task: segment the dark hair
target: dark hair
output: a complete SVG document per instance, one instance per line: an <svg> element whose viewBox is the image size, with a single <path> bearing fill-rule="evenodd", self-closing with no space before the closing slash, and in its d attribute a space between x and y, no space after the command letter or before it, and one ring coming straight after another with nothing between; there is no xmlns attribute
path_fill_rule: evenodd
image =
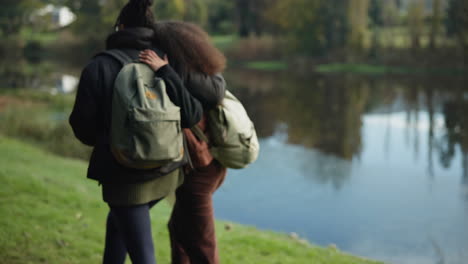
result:
<svg viewBox="0 0 468 264"><path fill-rule="evenodd" d="M169 61L179 75L184 78L188 72L194 71L203 73L208 75L212 75L223 71L226 64L226 57L211 43L209 35L202 29L198 26L192 23L176 21L157 22L154 26L154 45L159 48L168 55Z"/></svg>
<svg viewBox="0 0 468 264"><path fill-rule="evenodd" d="M150 7L153 4L153 0L130 0L122 9L115 23L115 28L123 24L126 27L147 27L151 29L154 24L155 19L152 11Z"/></svg>

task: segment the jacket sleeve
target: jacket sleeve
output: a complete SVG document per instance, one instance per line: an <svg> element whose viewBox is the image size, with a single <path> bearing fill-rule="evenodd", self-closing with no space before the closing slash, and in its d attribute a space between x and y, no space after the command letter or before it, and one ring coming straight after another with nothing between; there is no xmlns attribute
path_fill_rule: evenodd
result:
<svg viewBox="0 0 468 264"><path fill-rule="evenodd" d="M69 122L76 137L84 144L90 146L95 146L97 135L97 117L98 107L95 94L100 84L98 76L98 69L95 63L91 62L82 72L78 86L75 102L72 112L69 118Z"/></svg>
<svg viewBox="0 0 468 264"><path fill-rule="evenodd" d="M185 83L192 95L200 101L205 109L210 109L215 107L222 102L225 95L226 87L226 82L221 74L211 75L207 75L202 73L192 72L187 75Z"/></svg>
<svg viewBox="0 0 468 264"><path fill-rule="evenodd" d="M165 65L159 69L156 73L156 75L164 80L166 85L166 90L169 97L173 103L181 108L181 124L183 128L189 128L193 126L198 123L201 119L203 113L203 109L201 103L193 96L188 91L184 85L181 79L173 69L170 65Z"/></svg>

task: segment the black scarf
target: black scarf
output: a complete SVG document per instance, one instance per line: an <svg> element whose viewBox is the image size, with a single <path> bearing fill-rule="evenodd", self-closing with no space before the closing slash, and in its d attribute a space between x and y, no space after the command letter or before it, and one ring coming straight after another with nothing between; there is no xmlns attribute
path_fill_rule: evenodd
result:
<svg viewBox="0 0 468 264"><path fill-rule="evenodd" d="M152 40L154 33L153 29L148 28L144 27L133 27L131 28L127 28L116 32L108 36L106 43L106 49L136 49L141 50L151 48L152 44Z"/></svg>

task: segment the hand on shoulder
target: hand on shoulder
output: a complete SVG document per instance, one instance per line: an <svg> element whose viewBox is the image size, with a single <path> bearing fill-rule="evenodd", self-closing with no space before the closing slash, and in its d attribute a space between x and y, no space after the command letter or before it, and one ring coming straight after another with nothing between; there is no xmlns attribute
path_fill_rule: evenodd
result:
<svg viewBox="0 0 468 264"><path fill-rule="evenodd" d="M153 50L147 49L142 51L141 51L139 55L140 62L144 63L151 67L155 72L159 70L162 67L168 64L169 64L169 62L166 54L163 59L158 56Z"/></svg>

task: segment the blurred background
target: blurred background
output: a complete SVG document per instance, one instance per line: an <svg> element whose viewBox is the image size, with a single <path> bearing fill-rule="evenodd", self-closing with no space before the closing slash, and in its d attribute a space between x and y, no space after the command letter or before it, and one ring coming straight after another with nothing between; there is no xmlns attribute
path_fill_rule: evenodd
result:
<svg viewBox="0 0 468 264"><path fill-rule="evenodd" d="M322 246L332 245L350 253L395 263L465 263L468 258L468 109L467 61L468 57L468 0L155 0L153 6L157 20L175 19L196 22L211 34L213 42L228 56L228 68L224 74L230 90L242 100L254 122L261 141L261 153L258 161L245 170L231 171L225 183L215 195L216 214L218 218L282 232L292 233ZM90 150L75 141L67 122L81 70L92 56L103 49L106 36L113 31L114 22L125 0L2 0L0 13L0 134L25 141L63 156L87 160Z"/></svg>

